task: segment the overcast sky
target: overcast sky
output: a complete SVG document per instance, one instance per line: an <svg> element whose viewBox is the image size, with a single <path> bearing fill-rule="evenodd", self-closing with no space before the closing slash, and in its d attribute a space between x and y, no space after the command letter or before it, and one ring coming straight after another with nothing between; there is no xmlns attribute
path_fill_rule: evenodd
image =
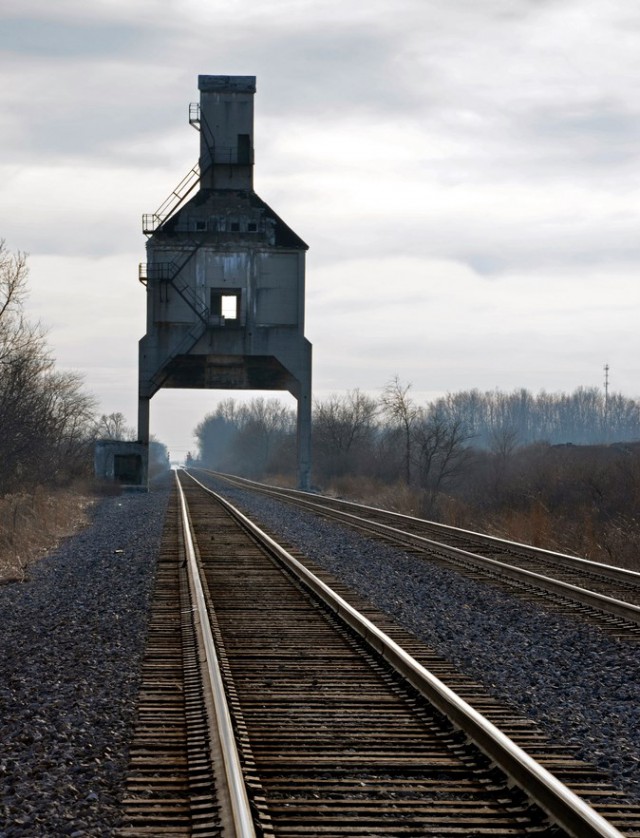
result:
<svg viewBox="0 0 640 838"><path fill-rule="evenodd" d="M419 400L470 388L559 392L602 384L608 362L612 390L640 397L640 5L623 0L194 0L3 0L0 10L0 239L31 256L29 315L44 322L59 367L81 370L103 413L120 411L137 424L137 343L145 328L145 291L137 280L137 264L145 259L140 215L155 210L198 159L198 135L188 124L188 103L198 99L197 74L257 75L255 191L311 246L307 258L307 336L314 346L314 391L317 398L358 387L375 395L397 373ZM151 401L152 431L179 457L193 446L192 429L220 399L240 392L165 390Z"/></svg>

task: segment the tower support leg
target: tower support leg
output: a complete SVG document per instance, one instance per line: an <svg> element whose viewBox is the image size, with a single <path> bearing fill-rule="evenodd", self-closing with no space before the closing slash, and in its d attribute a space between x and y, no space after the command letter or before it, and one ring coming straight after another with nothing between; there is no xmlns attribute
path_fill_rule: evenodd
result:
<svg viewBox="0 0 640 838"><path fill-rule="evenodd" d="M144 397L140 397L138 407L138 441L144 444L149 444L150 415L150 399Z"/></svg>
<svg viewBox="0 0 640 838"><path fill-rule="evenodd" d="M148 487L149 461L150 418L150 399L145 397L140 396L138 406L138 441L143 447L142 478L142 484Z"/></svg>
<svg viewBox="0 0 640 838"><path fill-rule="evenodd" d="M311 461L311 415L312 411L311 396L311 381L309 376L309 381L301 383L297 399L297 456L298 478L298 488L305 491L309 491L310 487Z"/></svg>

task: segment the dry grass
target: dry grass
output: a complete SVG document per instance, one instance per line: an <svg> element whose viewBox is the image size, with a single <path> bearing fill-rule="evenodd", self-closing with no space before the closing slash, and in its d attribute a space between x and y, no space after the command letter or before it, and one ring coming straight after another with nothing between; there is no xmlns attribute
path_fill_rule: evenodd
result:
<svg viewBox="0 0 640 838"><path fill-rule="evenodd" d="M525 509L506 509L491 516L486 523L487 530L490 534L527 544L544 549L559 550L560 544L555 537L554 531L557 523L552 513L540 501L534 501Z"/></svg>
<svg viewBox="0 0 640 838"><path fill-rule="evenodd" d="M438 514L434 519L451 526L478 531L541 548L576 555L593 560L622 567L640 572L640 517L634 516L603 521L593 507L584 507L570 514L563 510L551 509L535 498L523 509L506 508L488 513L479 511L458 498L440 495L438 499ZM354 477L334 479L323 491L336 496L374 506L420 517L434 517L425 512L425 494L400 484L391 486L369 479Z"/></svg>
<svg viewBox="0 0 640 838"><path fill-rule="evenodd" d="M325 494L408 515L419 515L423 504L423 494L408 487L403 483L389 484L373 478L347 475L339 478L335 478L326 486L322 490Z"/></svg>
<svg viewBox="0 0 640 838"><path fill-rule="evenodd" d="M595 561L640 572L640 518L620 518L604 521L590 508L580 509L570 516L564 512L550 510L538 502L533 502L528 508L517 510L508 509L479 517L466 507L462 515L444 515L440 517L444 523L477 531L549 550L575 555Z"/></svg>
<svg viewBox="0 0 640 838"><path fill-rule="evenodd" d="M297 488L297 480L295 475L291 473L271 473L262 477L254 478L259 482L265 482L271 485L282 488L293 489Z"/></svg>
<svg viewBox="0 0 640 838"><path fill-rule="evenodd" d="M51 490L39 487L33 494L20 493L6 496L0 500L0 584L25 580L28 565L44 556L59 543L61 539L75 532L87 524L87 510L94 500L87 486L68 489Z"/></svg>

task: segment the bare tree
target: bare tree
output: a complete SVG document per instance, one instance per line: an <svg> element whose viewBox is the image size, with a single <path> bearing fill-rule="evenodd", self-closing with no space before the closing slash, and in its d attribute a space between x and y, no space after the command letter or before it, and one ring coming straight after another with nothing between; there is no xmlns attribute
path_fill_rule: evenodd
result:
<svg viewBox="0 0 640 838"><path fill-rule="evenodd" d="M117 440L127 440L131 441L136 439L136 433L135 429L127 424L127 420L123 413L119 412L115 412L108 414L102 414L96 422L93 430L93 434L96 439Z"/></svg>
<svg viewBox="0 0 640 838"><path fill-rule="evenodd" d="M28 270L25 254L19 252L14 255L7 250L4 240L0 240L0 339L2 343L0 347L0 361L4 358L7 350L16 347L16 337L19 332L19 325L24 322L23 315L24 302L27 295L27 286Z"/></svg>
<svg viewBox="0 0 640 838"><path fill-rule="evenodd" d="M234 460L247 473L251 472L258 476L273 470L279 471L279 452L283 443L286 438L293 438L295 423L293 412L277 399L266 399L259 397L251 400L247 405L243 405L239 412L242 422L233 444Z"/></svg>
<svg viewBox="0 0 640 838"><path fill-rule="evenodd" d="M381 401L383 411L392 423L402 430L404 445L404 472L406 484L410 484L412 473L412 461L413 451L412 446L414 429L421 416L421 408L408 396L412 384L403 385L397 375L384 388Z"/></svg>
<svg viewBox="0 0 640 838"><path fill-rule="evenodd" d="M433 507L439 493L464 471L468 463L470 452L467 444L473 435L469 433L460 419L452 419L435 409L430 409L415 429L415 441L418 454L419 477L421 485L428 491L429 506Z"/></svg>
<svg viewBox="0 0 640 838"><path fill-rule="evenodd" d="M221 470L225 470L231 468L227 460L229 455L231 443L238 430L237 424L224 416L218 408L215 412L207 414L192 432L198 443L198 453L197 458L205 467ZM189 451L192 460L196 459Z"/></svg>
<svg viewBox="0 0 640 838"><path fill-rule="evenodd" d="M69 476L75 476L81 472L87 459L87 450L91 442L91 429L94 422L95 399L84 391L84 381L78 373L66 371L51 371L41 382L41 402L42 406L39 441L42 447L42 454L38 459L41 483L53 478L64 479ZM32 472L36 472L35 462Z"/></svg>
<svg viewBox="0 0 640 838"><path fill-rule="evenodd" d="M13 255L7 251L4 242L0 242L0 426L2 430L0 437L0 494L41 482L51 483L66 479L77 467L76 454L81 455L85 463L91 463L86 448L88 421L94 406L93 400L82 392L80 379L75 373L57 373L40 325L30 325L24 314L28 272L25 254Z"/></svg>
<svg viewBox="0 0 640 838"><path fill-rule="evenodd" d="M373 436L378 408L376 401L356 388L348 392L343 396L333 395L324 401L317 401L314 406L314 443L316 467L327 476L335 476L357 468L356 457L372 455Z"/></svg>
<svg viewBox="0 0 640 838"><path fill-rule="evenodd" d="M231 398L220 403L215 412L207 415L193 431L199 444L200 460L207 466L240 474L260 476L269 471L287 470L288 464L287 448L292 450L295 433L295 420L293 412L278 400L258 397L245 404L238 404Z"/></svg>

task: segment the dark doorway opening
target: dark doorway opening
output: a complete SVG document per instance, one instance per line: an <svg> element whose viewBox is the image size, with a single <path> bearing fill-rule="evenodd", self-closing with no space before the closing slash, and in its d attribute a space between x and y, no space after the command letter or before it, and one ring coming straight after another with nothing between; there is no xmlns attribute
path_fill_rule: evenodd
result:
<svg viewBox="0 0 640 838"><path fill-rule="evenodd" d="M120 482L128 484L139 485L142 481L142 457L138 454L128 454L126 455L114 455L114 478Z"/></svg>

